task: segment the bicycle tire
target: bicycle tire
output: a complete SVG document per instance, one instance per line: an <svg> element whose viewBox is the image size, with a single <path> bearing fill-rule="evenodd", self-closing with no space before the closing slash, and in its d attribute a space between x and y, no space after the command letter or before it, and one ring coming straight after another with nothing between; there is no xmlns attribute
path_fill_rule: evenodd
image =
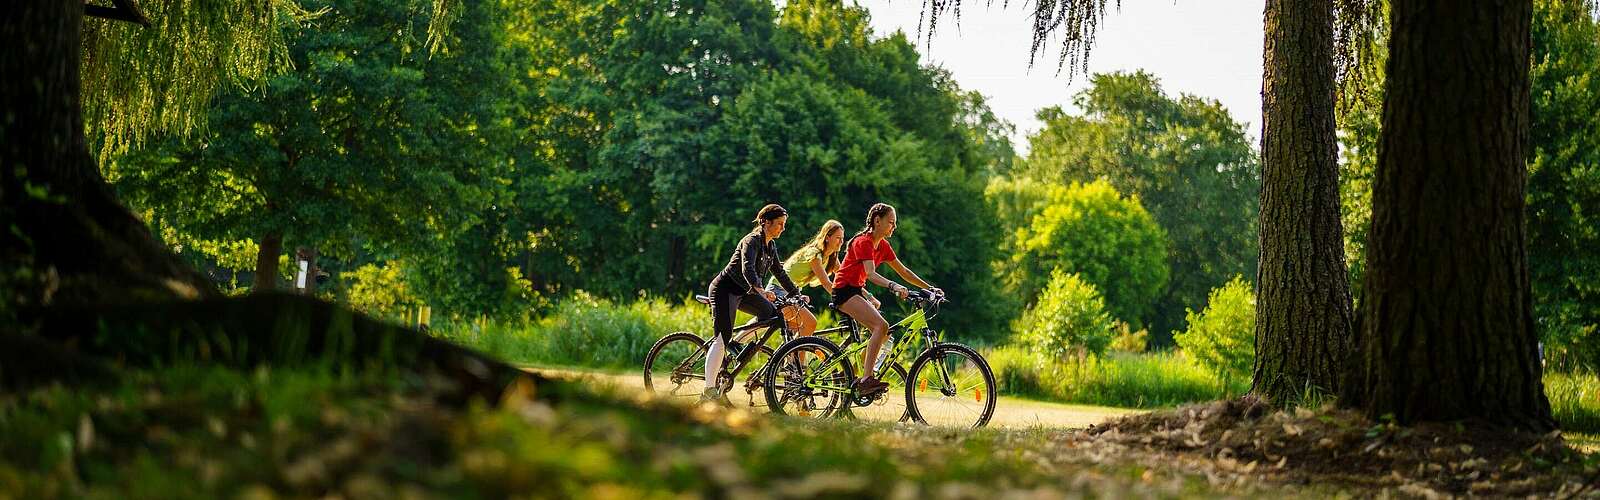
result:
<svg viewBox="0 0 1600 500"><path fill-rule="evenodd" d="M698 389L690 388L689 392L680 392L690 380L704 380L704 361L706 353L704 338L689 332L675 332L662 337L654 344L646 356L643 365L643 373L644 385L647 392L658 393L657 386L665 382L672 386L664 395L671 397L698 397L703 391L703 385ZM666 360L665 370L656 370L656 364L664 353L680 359ZM667 380L656 380L663 375L667 376ZM681 354L679 349L686 350L688 354Z"/></svg>
<svg viewBox="0 0 1600 500"><path fill-rule="evenodd" d="M908 373L906 392L906 405L911 421L927 425L958 425L973 428L980 428L985 426L994 413L998 388L992 370L985 359L969 346L953 343L940 343L917 357ZM965 360L957 369L965 371L960 383L945 384L941 377L924 382L923 370L935 366L934 361L946 362L951 355L959 356ZM970 405L961 404L965 412L955 413L924 407L936 402L958 402L963 401L970 390L979 410L970 413ZM971 415L972 424L965 424L963 419ZM925 402L920 402L919 394L929 399ZM969 386L971 382L978 382L983 386ZM938 392L931 391L929 385Z"/></svg>
<svg viewBox="0 0 1600 500"><path fill-rule="evenodd" d="M780 376L793 377L793 372L785 369L789 366L782 361L799 352L808 352L818 354L825 353L828 358L838 358L842 351L835 343L823 338L807 336L794 339L781 345L772 356L773 363L769 363L770 370L764 370L765 380L763 391L766 397L768 410L775 414L786 415L792 413L784 407L789 399L796 397L788 392L803 390L788 378L780 379ZM850 393L828 392L826 405L818 407L813 403L807 403L799 408L812 412L810 417L823 418L831 416L849 404ZM840 363L836 366L839 372L828 376L845 387L849 387L854 381L853 367L847 359L840 358ZM814 401L815 396L801 395L809 401Z"/></svg>

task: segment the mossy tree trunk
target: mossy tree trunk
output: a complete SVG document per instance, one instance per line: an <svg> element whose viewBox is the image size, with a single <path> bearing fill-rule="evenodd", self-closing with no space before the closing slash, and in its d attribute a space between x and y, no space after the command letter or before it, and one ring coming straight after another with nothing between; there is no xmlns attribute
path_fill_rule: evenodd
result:
<svg viewBox="0 0 1600 500"><path fill-rule="evenodd" d="M1334 112L1333 23L1333 0L1268 0L1266 5L1263 98L1263 132L1256 315L1256 360L1252 392L1280 404L1292 402L1309 388L1330 393L1338 390L1351 347L1352 308L1343 249Z"/></svg>
<svg viewBox="0 0 1600 500"><path fill-rule="evenodd" d="M1555 427L1543 389L1532 312L1525 245L1524 197L1530 113L1530 1L1464 2L1453 0L1398 0L1393 3L1387 85L1372 200L1373 209L1358 344L1361 351L1353 382L1342 401L1376 417L1391 415L1402 423L1477 419L1534 431Z"/></svg>

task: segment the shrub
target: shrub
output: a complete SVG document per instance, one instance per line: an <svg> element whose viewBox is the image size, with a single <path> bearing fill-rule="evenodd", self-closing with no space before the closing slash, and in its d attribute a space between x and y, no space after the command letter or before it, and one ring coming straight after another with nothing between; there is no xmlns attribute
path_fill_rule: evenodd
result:
<svg viewBox="0 0 1600 500"><path fill-rule="evenodd" d="M1134 353L1144 352L1148 346L1148 330L1144 329L1133 331L1130 325L1123 321L1116 321L1114 329L1114 337L1109 348L1114 351Z"/></svg>
<svg viewBox="0 0 1600 500"><path fill-rule="evenodd" d="M1251 375L1254 356L1255 297L1249 283L1237 276L1232 281L1210 293L1206 309L1200 315L1191 310L1187 314L1188 329L1175 335L1175 340L1182 349L1224 381L1248 380Z"/></svg>
<svg viewBox="0 0 1600 500"><path fill-rule="evenodd" d="M410 292L405 280L401 266L396 262L390 262L381 267L375 264L366 264L351 272L342 273L342 278L350 281L347 299L351 307L372 316L386 318L394 318L403 314L404 308L416 304L417 300Z"/></svg>
<svg viewBox="0 0 1600 500"><path fill-rule="evenodd" d="M1026 304L1041 292L1054 268L1077 274L1103 293L1108 310L1117 317L1138 326L1168 281L1167 239L1164 231L1141 205L1137 196L1123 196L1106 182L1099 181L1087 184L1050 185L1042 206L1031 211L1013 207L1005 217L1019 217L1032 214L1026 225L1016 229L1006 247L1013 254L1000 265L1005 281ZM1020 204L1037 197L1036 193L1027 196L1017 195L1013 203ZM1007 191L996 188L988 194L995 198Z"/></svg>
<svg viewBox="0 0 1600 500"><path fill-rule="evenodd" d="M1105 310L1105 303L1098 290L1075 274L1067 274L1057 270L1052 273L1049 284L1035 305L1026 311L1016 324L1015 333L1020 344L1024 345L1042 362L1052 363L1080 360L1089 354L1098 355L1103 353L1112 340L1112 320Z"/></svg>

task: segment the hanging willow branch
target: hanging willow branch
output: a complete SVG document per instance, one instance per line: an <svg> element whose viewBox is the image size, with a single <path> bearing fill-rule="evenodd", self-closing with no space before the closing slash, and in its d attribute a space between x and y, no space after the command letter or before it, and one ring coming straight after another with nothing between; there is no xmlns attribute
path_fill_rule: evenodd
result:
<svg viewBox="0 0 1600 500"><path fill-rule="evenodd" d="M1065 69L1070 77L1087 71L1088 60L1099 27L1108 11L1108 0L1034 0L1031 15L1033 31L1028 68L1033 67L1040 53L1050 45L1052 37L1060 34L1062 43L1057 60L1057 72ZM1335 67L1342 88L1349 95L1366 93L1361 76L1377 67L1371 63L1379 46L1387 3L1383 0L1327 0L1333 3L1335 23ZM930 42L941 20L954 17L959 26L962 0L924 0L918 26L918 38L926 28ZM1110 6L1119 11L1123 0L1117 0ZM1009 7L1009 0L1003 0L1002 8ZM994 0L988 0L984 5L991 8Z"/></svg>
<svg viewBox="0 0 1600 500"><path fill-rule="evenodd" d="M1059 34L1062 38L1062 44L1057 61L1057 72L1066 69L1070 77L1087 70L1088 59L1098 28L1103 21L1107 10L1108 0L1034 0L1031 15L1033 32L1028 67L1033 68L1040 54L1050 45L1052 36ZM918 37L922 36L924 24L930 41L935 34L941 20L953 16L959 26L962 0L923 0L923 7L918 26ZM1116 0L1112 7L1120 9L1122 0ZM1010 0L1003 0L1002 8L1009 7ZM993 0L985 2L985 7L993 7Z"/></svg>
<svg viewBox="0 0 1600 500"><path fill-rule="evenodd" d="M1334 34L1334 65L1339 93L1338 103L1341 109L1360 103L1371 107L1379 89L1370 87L1382 73L1387 33L1388 0L1333 0Z"/></svg>
<svg viewBox="0 0 1600 500"><path fill-rule="evenodd" d="M144 26L149 26L149 21L138 8L132 0L112 0L112 7L89 4L84 5L86 16L130 22Z"/></svg>
<svg viewBox="0 0 1600 500"><path fill-rule="evenodd" d="M83 25L80 69L86 133L99 147L99 158L104 159L139 144L155 133L184 139L204 129L207 110L213 96L230 87L248 90L258 89L272 76L291 69L287 41L293 29L314 20L328 10L306 11L294 0L221 1L213 0L144 0L135 5L133 0L111 0L116 9L86 4L87 19ZM450 23L461 0L413 0L427 17L427 43L431 51L442 50ZM140 25L121 22L131 13L146 20Z"/></svg>

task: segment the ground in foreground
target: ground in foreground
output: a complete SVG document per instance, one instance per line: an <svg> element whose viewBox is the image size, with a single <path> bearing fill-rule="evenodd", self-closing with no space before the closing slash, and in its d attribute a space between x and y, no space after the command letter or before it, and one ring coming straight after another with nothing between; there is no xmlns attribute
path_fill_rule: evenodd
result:
<svg viewBox="0 0 1600 500"><path fill-rule="evenodd" d="M811 422L773 419L745 411L668 404L630 394L600 393L570 382L513 388L504 399L459 409L439 403L436 395L450 382L394 372L258 369L248 372L205 367L178 367L133 372L107 387L54 387L0 397L0 498L254 498L332 496L347 498L518 497L551 498L667 498L685 494L747 498L872 497L915 498L987 498L1085 496L1364 496L1381 490L1417 494L1450 489L1405 490L1411 482L1322 482L1326 474L1299 475L1298 462L1270 463L1174 448L1165 436L1179 435L1155 425L1138 438L1132 424L1114 433L1050 428L968 431L852 421ZM1528 462L1538 493L1573 492L1583 483L1581 455L1566 462Z"/></svg>

